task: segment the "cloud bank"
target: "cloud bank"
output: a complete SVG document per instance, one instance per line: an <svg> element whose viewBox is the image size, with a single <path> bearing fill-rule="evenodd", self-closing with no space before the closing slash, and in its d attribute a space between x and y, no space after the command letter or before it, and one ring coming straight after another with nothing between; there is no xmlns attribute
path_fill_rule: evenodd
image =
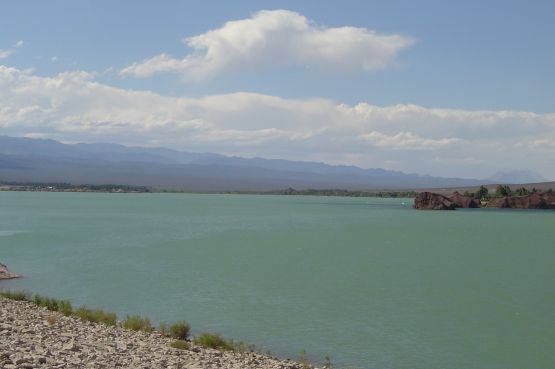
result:
<svg viewBox="0 0 555 369"><path fill-rule="evenodd" d="M170 97L147 91L126 90L97 82L92 74L84 72L63 73L52 77L42 77L21 70L0 65L0 132L7 135L54 138L67 142L115 142L131 145L162 146L191 151L207 151L237 155L323 161L340 164L354 164L366 167L383 167L413 172L448 176L485 177L500 170L522 168L538 170L547 178L555 178L555 114L509 111L474 111L430 108L414 105L377 106L366 103L343 105L327 99L296 100L254 93L237 93L196 98Z"/></svg>
<svg viewBox="0 0 555 369"><path fill-rule="evenodd" d="M329 28L316 25L301 14L285 10L266 10L255 13L248 19L227 22L220 28L185 39L184 43L193 50L183 58L175 58L164 53L131 65L121 71L122 76L146 77L162 72L178 73L189 79L200 80L210 78L223 73L256 69L268 67L298 67L335 72L354 72L378 70L393 65L398 52L412 44L413 39L398 34L382 35L366 28L346 27Z"/></svg>

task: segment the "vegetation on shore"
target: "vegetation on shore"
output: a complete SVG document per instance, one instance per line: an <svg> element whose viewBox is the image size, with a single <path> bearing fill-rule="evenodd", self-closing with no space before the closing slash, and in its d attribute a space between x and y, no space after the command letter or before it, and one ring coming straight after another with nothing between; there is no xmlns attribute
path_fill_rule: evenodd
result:
<svg viewBox="0 0 555 369"><path fill-rule="evenodd" d="M114 193L165 193L188 194L226 194L249 195L274 195L297 196L320 196L398 198L415 198L420 192L429 190L390 190L384 189L378 190L351 190L334 188L326 189L298 189L290 188L265 191L198 191L183 189L172 189L142 186L107 184L96 185L92 184L82 184L76 185L68 183L0 182L0 191L25 191L48 192L91 192ZM519 187L499 184L493 193L493 186L481 186L475 189L460 189L464 196L470 197L485 201L495 198L507 196L523 196L544 191L553 191L553 189L530 187L530 185L523 185ZM438 192L445 192L444 189Z"/></svg>
<svg viewBox="0 0 555 369"><path fill-rule="evenodd" d="M399 191L391 190L357 190L335 189L313 189L297 190L289 187L288 189L264 192L262 194L279 195L313 196L327 196L350 197L374 197L397 198L410 198L415 196L417 192L412 190Z"/></svg>
<svg viewBox="0 0 555 369"><path fill-rule="evenodd" d="M470 197L478 199L482 201L487 201L493 198L498 198L510 196L526 196L532 194L542 192L534 187L533 186L530 190L525 187L520 187L512 190L510 186L501 184L496 187L495 191L492 195L486 186L482 186L475 192L464 192L463 196ZM550 193L554 190L549 188L546 192Z"/></svg>
<svg viewBox="0 0 555 369"><path fill-rule="evenodd" d="M358 197L410 198L415 196L418 192L411 190L358 190L336 189L303 189L299 190L292 188L264 191L198 191L158 188L154 188L143 186L108 184L99 185L87 184L74 185L69 183L44 183L12 182L0 182L0 191L18 191L41 192L91 192L114 193L180 193L213 194L276 195L317 196Z"/></svg>
<svg viewBox="0 0 555 369"><path fill-rule="evenodd" d="M150 192L149 188L145 186L119 185L115 184L85 184L75 185L68 183L56 183L12 182L0 182L0 190L7 191L20 191L43 192L95 192L118 193L143 193Z"/></svg>
<svg viewBox="0 0 555 369"><path fill-rule="evenodd" d="M90 309L83 306L76 309L73 315L82 320L91 322L96 323L100 323L111 326L115 326L117 323L117 317L115 313L106 312L101 309Z"/></svg>
<svg viewBox="0 0 555 369"><path fill-rule="evenodd" d="M82 306L74 310L70 301L47 297L37 294L31 294L25 291L0 291L0 296L17 301L27 301L51 311L60 313L66 316L72 316L85 321L112 326L120 325L121 327L135 331L154 332L155 330L148 317L137 315L127 315L122 322L118 322L116 313L107 312L102 309L92 309ZM218 334L210 333L202 333L193 339L193 342L198 345L211 348L225 350L238 350L247 347L242 343L234 344L232 340L227 340ZM174 338L178 341L186 342L189 338L190 324L183 320L169 325L165 323L161 323L159 333L165 336ZM178 346L185 346L181 343L177 343Z"/></svg>
<svg viewBox="0 0 555 369"><path fill-rule="evenodd" d="M234 349L233 341L225 339L218 334L205 332L194 338L193 342L198 345L215 349L230 351Z"/></svg>
<svg viewBox="0 0 555 369"><path fill-rule="evenodd" d="M127 315L122 322L122 326L127 329L135 331L139 331L150 332L155 331L148 317L144 317L137 315Z"/></svg>
<svg viewBox="0 0 555 369"><path fill-rule="evenodd" d="M171 347L182 350L188 350L190 349L190 345L188 341L182 340L177 340L173 342L172 341Z"/></svg>
<svg viewBox="0 0 555 369"><path fill-rule="evenodd" d="M181 321L175 323L170 326L169 331L169 335L176 339L181 340L187 340L190 332L190 325L185 321Z"/></svg>

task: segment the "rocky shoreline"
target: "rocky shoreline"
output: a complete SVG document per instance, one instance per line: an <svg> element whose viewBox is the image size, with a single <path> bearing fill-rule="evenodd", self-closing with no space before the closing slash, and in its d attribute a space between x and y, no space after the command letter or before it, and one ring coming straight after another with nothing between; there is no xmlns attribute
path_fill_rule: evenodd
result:
<svg viewBox="0 0 555 369"><path fill-rule="evenodd" d="M119 326L112 327L97 323L91 323L42 308L26 301L17 301L0 297L0 368L7 369L52 368L118 368L151 369L155 368L192 369L301 369L311 367L306 364L301 364L288 360L280 360L270 356L251 352L219 351L198 346L189 341L188 349L178 349L170 346L174 340L157 332L150 333L125 329Z"/></svg>
<svg viewBox="0 0 555 369"><path fill-rule="evenodd" d="M555 192L534 193L521 196L503 196L483 201L475 197L462 195L455 191L450 197L442 194L430 192L421 192L415 197L414 204L414 209L427 210L454 210L458 208L488 208L533 209L555 209Z"/></svg>

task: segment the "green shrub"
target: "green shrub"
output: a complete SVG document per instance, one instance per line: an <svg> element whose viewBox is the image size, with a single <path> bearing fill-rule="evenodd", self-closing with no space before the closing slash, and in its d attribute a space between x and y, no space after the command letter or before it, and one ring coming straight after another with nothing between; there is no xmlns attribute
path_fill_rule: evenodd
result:
<svg viewBox="0 0 555 369"><path fill-rule="evenodd" d="M185 321L181 321L175 323L170 326L169 331L171 337L181 340L186 340L188 337L190 330L190 325Z"/></svg>
<svg viewBox="0 0 555 369"><path fill-rule="evenodd" d="M167 323L163 322L160 322L159 325L159 331L162 335L167 336L169 333L169 329Z"/></svg>
<svg viewBox="0 0 555 369"><path fill-rule="evenodd" d="M224 339L223 337L218 334L212 333L202 333L195 338L193 342L198 345L205 347L210 348L221 350L233 350L233 342L229 340Z"/></svg>
<svg viewBox="0 0 555 369"><path fill-rule="evenodd" d="M30 301L30 295L28 292L24 291L2 291L1 293L0 291L0 296L13 300L20 301Z"/></svg>
<svg viewBox="0 0 555 369"><path fill-rule="evenodd" d="M330 369L332 368L331 357L328 355L326 355L325 358L324 367L322 368L326 369Z"/></svg>
<svg viewBox="0 0 555 369"><path fill-rule="evenodd" d="M178 349L185 350L189 349L189 347L190 347L188 342L183 340L177 340L171 343L171 347Z"/></svg>
<svg viewBox="0 0 555 369"><path fill-rule="evenodd" d="M44 297L40 295L36 294L35 294L32 299L32 301L35 305L40 306L44 306Z"/></svg>
<svg viewBox="0 0 555 369"><path fill-rule="evenodd" d="M308 359L306 355L306 351L304 350L302 350L299 355L299 357L298 361L301 366L301 369L313 369L313 367Z"/></svg>
<svg viewBox="0 0 555 369"><path fill-rule="evenodd" d="M256 347L255 346L254 344L247 344L241 341L237 342L235 342L231 341L233 345L233 351L235 351L240 353L249 352L254 352Z"/></svg>
<svg viewBox="0 0 555 369"><path fill-rule="evenodd" d="M60 300L58 303L58 311L64 315L66 316L70 316L73 312L72 304L71 303L69 300Z"/></svg>
<svg viewBox="0 0 555 369"><path fill-rule="evenodd" d="M512 194L510 187L506 185L498 185L496 189L495 197L500 197L511 196L511 192Z"/></svg>
<svg viewBox="0 0 555 369"><path fill-rule="evenodd" d="M40 307L43 307L51 311L58 311L62 313L67 316L72 314L72 307L70 301L66 300L58 300L54 298L45 297L38 294L32 295L27 292L23 291L4 291L0 292L0 296L14 300L23 301L29 301Z"/></svg>
<svg viewBox="0 0 555 369"><path fill-rule="evenodd" d="M115 313L109 313L104 311L100 309L94 309L96 310L89 309L83 306L75 310L74 315L79 318L83 320L95 323L101 323L112 326L115 326L117 322L117 317Z"/></svg>
<svg viewBox="0 0 555 369"><path fill-rule="evenodd" d="M33 299L33 303L37 305L38 306L43 307L51 311L58 311L59 305L59 301L53 298L52 298L41 296L37 294L38 295L34 295Z"/></svg>
<svg viewBox="0 0 555 369"><path fill-rule="evenodd" d="M99 322L96 318L95 314L93 314L93 311L83 306L78 308L77 308L74 313L75 316L82 320L86 321L95 322Z"/></svg>
<svg viewBox="0 0 555 369"><path fill-rule="evenodd" d="M140 331L151 332L153 328L148 317L142 317L138 315L134 315L130 316L128 314L123 322L124 328L136 331Z"/></svg>
<svg viewBox="0 0 555 369"><path fill-rule="evenodd" d="M48 298L47 301L46 308L51 311L58 311L59 309L60 301L56 299L52 298Z"/></svg>

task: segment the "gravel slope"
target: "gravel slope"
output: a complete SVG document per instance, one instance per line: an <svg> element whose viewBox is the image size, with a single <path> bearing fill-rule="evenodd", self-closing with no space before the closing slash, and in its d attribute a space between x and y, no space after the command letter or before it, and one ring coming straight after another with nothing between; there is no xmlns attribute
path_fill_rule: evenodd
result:
<svg viewBox="0 0 555 369"><path fill-rule="evenodd" d="M40 308L29 302L15 301L0 297L0 369L21 368L165 368L198 369L202 368L255 369L302 369L300 364L287 360L280 360L264 355L253 353L222 352L191 345L190 350L181 350L170 347L172 340L157 333L134 332L118 327L112 327L82 321L73 317L69 317Z"/></svg>

